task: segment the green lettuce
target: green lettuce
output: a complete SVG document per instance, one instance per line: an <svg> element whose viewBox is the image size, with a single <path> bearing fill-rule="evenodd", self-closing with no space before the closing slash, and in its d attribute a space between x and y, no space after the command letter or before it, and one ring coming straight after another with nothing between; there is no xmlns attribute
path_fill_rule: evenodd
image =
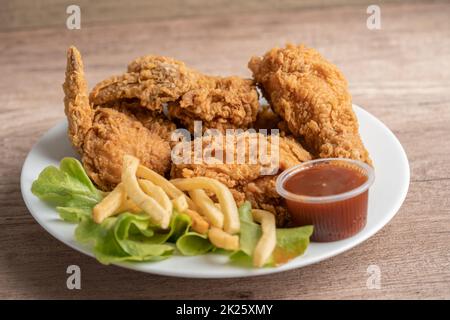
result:
<svg viewBox="0 0 450 320"><path fill-rule="evenodd" d="M266 266L275 266L285 263L294 258L303 254L306 250L309 244L309 240L313 230L313 226L301 226L303 227L289 228L277 228L276 233L276 246L272 255ZM260 225L254 222L251 213L251 207L249 203L244 203L239 209L241 226L240 235L240 250L233 253L230 257L232 262L245 266L251 266L253 252L261 236L262 232Z"/></svg>
<svg viewBox="0 0 450 320"><path fill-rule="evenodd" d="M75 233L76 240L84 244L92 246L94 254L99 261L105 264L122 261L156 261L165 259L173 254L176 248L183 254L190 255L200 254L210 251L213 247L205 236L189 231L191 220L189 216L174 211L169 228L165 231L152 224L149 216L145 214L138 215L126 212L114 217L109 217L100 224L95 223L92 219L92 208L103 199L103 193L97 189L88 177L80 162L73 158L63 158L59 167L51 166L44 169L32 185L32 193L41 199L56 207L61 218L67 222L78 223Z"/></svg>
<svg viewBox="0 0 450 320"><path fill-rule="evenodd" d="M103 197L102 192L98 190L90 180L80 162L74 158L62 158L59 168L52 166L45 168L40 174L37 180L34 181L31 189L32 193L41 199L55 206L60 215L63 220L71 222L78 222L84 216L90 215L92 209Z"/></svg>
<svg viewBox="0 0 450 320"><path fill-rule="evenodd" d="M176 242L176 246L179 251L184 255L189 256L199 255L204 254L214 249L214 247L208 239L206 235L204 235L194 232L187 232L179 238Z"/></svg>
<svg viewBox="0 0 450 320"><path fill-rule="evenodd" d="M82 219L75 231L75 237L77 241L87 244L92 245L95 256L101 263L108 264L113 262L128 261L157 261L165 259L172 255L175 246L169 244L165 244L162 235L151 228L150 217L143 215L138 215L125 212L116 217L111 217L106 219L100 224L96 224L90 217ZM163 236L169 237L172 229ZM172 221L179 220L175 217ZM172 226L177 222L172 222ZM189 225L190 220L186 221Z"/></svg>

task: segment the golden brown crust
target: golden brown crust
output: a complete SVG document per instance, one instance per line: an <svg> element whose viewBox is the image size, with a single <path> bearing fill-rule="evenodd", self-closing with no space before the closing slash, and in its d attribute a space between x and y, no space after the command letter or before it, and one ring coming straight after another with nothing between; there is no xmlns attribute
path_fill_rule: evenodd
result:
<svg viewBox="0 0 450 320"><path fill-rule="evenodd" d="M88 133L85 140L82 157L83 164L89 175L98 186L104 190L110 190L121 180L122 159L125 154L129 154L138 158L142 164L150 168L163 175L170 169L171 160L169 143L163 139L156 133L149 130L139 121L133 116L128 115L111 108L97 108L93 125L91 129Z"/></svg>
<svg viewBox="0 0 450 320"><path fill-rule="evenodd" d="M179 101L169 104L169 114L171 118L178 119L189 131L194 132L194 121L202 121L202 125L204 130L211 128L218 129L224 133L226 129L247 128L255 121L259 106L258 99L258 95L253 81L236 77L209 77L205 84L197 89L190 90L183 95Z"/></svg>
<svg viewBox="0 0 450 320"><path fill-rule="evenodd" d="M134 117L140 122L149 130L154 133L158 135L165 140L170 141L172 132L176 129L176 125L171 121L161 112L153 111L143 107L138 99L131 100L119 100L110 102L96 107L97 108L111 108L133 117Z"/></svg>
<svg viewBox="0 0 450 320"><path fill-rule="evenodd" d="M184 63L170 58L149 55L136 59L129 64L128 68L129 72L103 80L94 87L90 94L90 100L95 105L99 105L123 99L131 99L135 98L139 99L141 104L151 110L162 111L164 103L175 101L183 94L197 85L198 73L187 68Z"/></svg>
<svg viewBox="0 0 450 320"><path fill-rule="evenodd" d="M371 164L370 157L359 136L357 119L352 109L351 97L348 91L347 81L337 67L326 60L314 49L289 44L283 49L275 48L266 53L263 57L253 57L248 64L257 82L262 85L265 97L271 104L274 109L286 122L291 132L295 135L304 139L307 148L316 156L321 158L332 157L339 157L355 159Z"/></svg>
<svg viewBox="0 0 450 320"><path fill-rule="evenodd" d="M138 99L141 105L151 110L162 111L165 104L169 104L169 111L171 118L176 119L192 132L195 119L203 122L203 129L214 128L221 130L236 128L246 128L255 121L258 108L258 95L255 84L250 80L237 77L217 77L204 75L192 69L187 68L182 62L170 58L158 56L145 56L136 59L128 65L128 70L125 74L109 78L96 85L90 95L91 102L95 105L102 105L126 99Z"/></svg>
<svg viewBox="0 0 450 320"><path fill-rule="evenodd" d="M81 151L85 137L92 124L93 114L87 94L87 83L85 79L83 68L83 64L80 53L75 47L71 46L67 52L67 64L66 68L65 81L63 85L63 89L65 94L64 102L65 106L65 111L68 121L68 136L76 150Z"/></svg>
<svg viewBox="0 0 450 320"><path fill-rule="evenodd" d="M92 108L88 100L86 82L84 78L83 65L80 54L76 48L70 47L68 53L66 80L63 86L65 94L65 110L69 124L69 136L73 144L81 155L83 164L90 178L103 190L110 190L120 181L121 175L122 159L125 154L135 155L145 165L161 174L168 173L171 165L169 140L171 131L175 129L175 125L160 114L143 108L137 101L125 101L121 100L111 101L102 107Z"/></svg>
<svg viewBox="0 0 450 320"><path fill-rule="evenodd" d="M282 198L276 193L274 180L275 181L278 173L292 166L311 159L311 155L292 137L279 137L278 146L272 149L270 144L272 137L267 137L261 134L245 132L238 137L244 140L246 144L245 162L243 164L233 163L226 163L176 164L172 165L171 178L186 178L198 176L210 177L218 180L230 188L237 203L241 204L247 199L252 202L253 207L266 209L274 213L280 226L288 221L287 212L282 203ZM279 166L279 171L274 172L270 175L263 175L269 172L260 170L265 166L258 162L255 164L249 164L249 143L253 139L267 139L269 150L269 155L278 150ZM237 160L236 152L239 139L235 139L233 144L228 147L224 143L222 148L216 148L215 151L222 150L223 159L226 159L226 153L230 151L233 153L233 159ZM196 139L201 139L201 143L204 149L211 142L211 138L204 137ZM195 141L190 143L190 148L193 152Z"/></svg>

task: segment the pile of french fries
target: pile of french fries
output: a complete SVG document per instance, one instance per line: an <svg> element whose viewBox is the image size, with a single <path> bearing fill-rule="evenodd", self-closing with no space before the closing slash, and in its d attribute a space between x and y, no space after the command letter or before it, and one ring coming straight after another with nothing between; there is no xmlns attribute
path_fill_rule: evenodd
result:
<svg viewBox="0 0 450 320"><path fill-rule="evenodd" d="M222 183L212 178L198 177L168 180L152 170L140 164L138 159L129 155L124 155L121 182L104 199L93 208L93 220L97 223L101 223L107 218L126 211L134 213L144 212L150 216L152 221L163 229L168 229L174 210L186 214L192 219L191 229L196 232L207 235L211 243L217 247L232 251L239 250L239 240L240 224L238 208L230 190ZM253 264L258 267L263 266L269 259L276 245L276 234L275 219L272 213L263 210L253 209L252 213L254 220L261 224L262 234L253 253ZM208 195L208 192L213 193L219 202L215 203Z"/></svg>

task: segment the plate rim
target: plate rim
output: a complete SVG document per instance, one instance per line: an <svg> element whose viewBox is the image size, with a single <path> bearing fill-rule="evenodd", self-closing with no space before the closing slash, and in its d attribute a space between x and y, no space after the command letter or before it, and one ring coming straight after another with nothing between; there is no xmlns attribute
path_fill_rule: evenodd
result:
<svg viewBox="0 0 450 320"><path fill-rule="evenodd" d="M373 228L357 241L350 242L340 247L336 248L333 252L314 258L303 264L301 262L296 264L288 263L279 267L270 268L252 269L242 268L242 274L236 274L226 275L218 273L216 274L187 274L179 271L145 270L140 268L136 268L135 264L126 262L112 263L113 265L130 270L137 271L149 274L182 278L217 279L225 279L251 277L267 275L288 271L319 263L320 262L329 259L349 250L361 244L373 236L388 224L399 211L406 198L410 184L410 167L407 155L403 147L398 139L392 131L379 119L358 105L353 104L353 108L359 112L370 118L386 131L401 152L402 161L405 165L404 170L406 181L402 190L398 190L400 195L397 200L390 213L378 222ZM33 145L26 157L21 169L20 186L22 198L30 214L42 228L58 241L79 252L95 259L92 250L88 250L86 246L60 238L38 217L25 195L31 191L25 189L26 184L24 170L26 167L33 151L44 136L61 125L66 119L58 122L53 126L44 132Z"/></svg>

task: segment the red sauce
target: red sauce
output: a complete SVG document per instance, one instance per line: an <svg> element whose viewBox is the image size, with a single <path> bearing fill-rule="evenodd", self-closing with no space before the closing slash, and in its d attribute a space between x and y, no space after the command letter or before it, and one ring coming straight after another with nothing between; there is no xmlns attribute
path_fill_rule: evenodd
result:
<svg viewBox="0 0 450 320"><path fill-rule="evenodd" d="M367 217L368 190L353 197L338 201L318 202L299 201L290 199L286 199L286 204L294 225L298 226L307 225L314 225L314 232L311 239L312 241L323 242L339 240L349 237L357 233L365 226ZM289 178L284 184L284 189L296 195L318 197L336 195L350 191L360 186L366 182L368 178L359 168L348 165L344 165L329 163L323 163L301 170Z"/></svg>

